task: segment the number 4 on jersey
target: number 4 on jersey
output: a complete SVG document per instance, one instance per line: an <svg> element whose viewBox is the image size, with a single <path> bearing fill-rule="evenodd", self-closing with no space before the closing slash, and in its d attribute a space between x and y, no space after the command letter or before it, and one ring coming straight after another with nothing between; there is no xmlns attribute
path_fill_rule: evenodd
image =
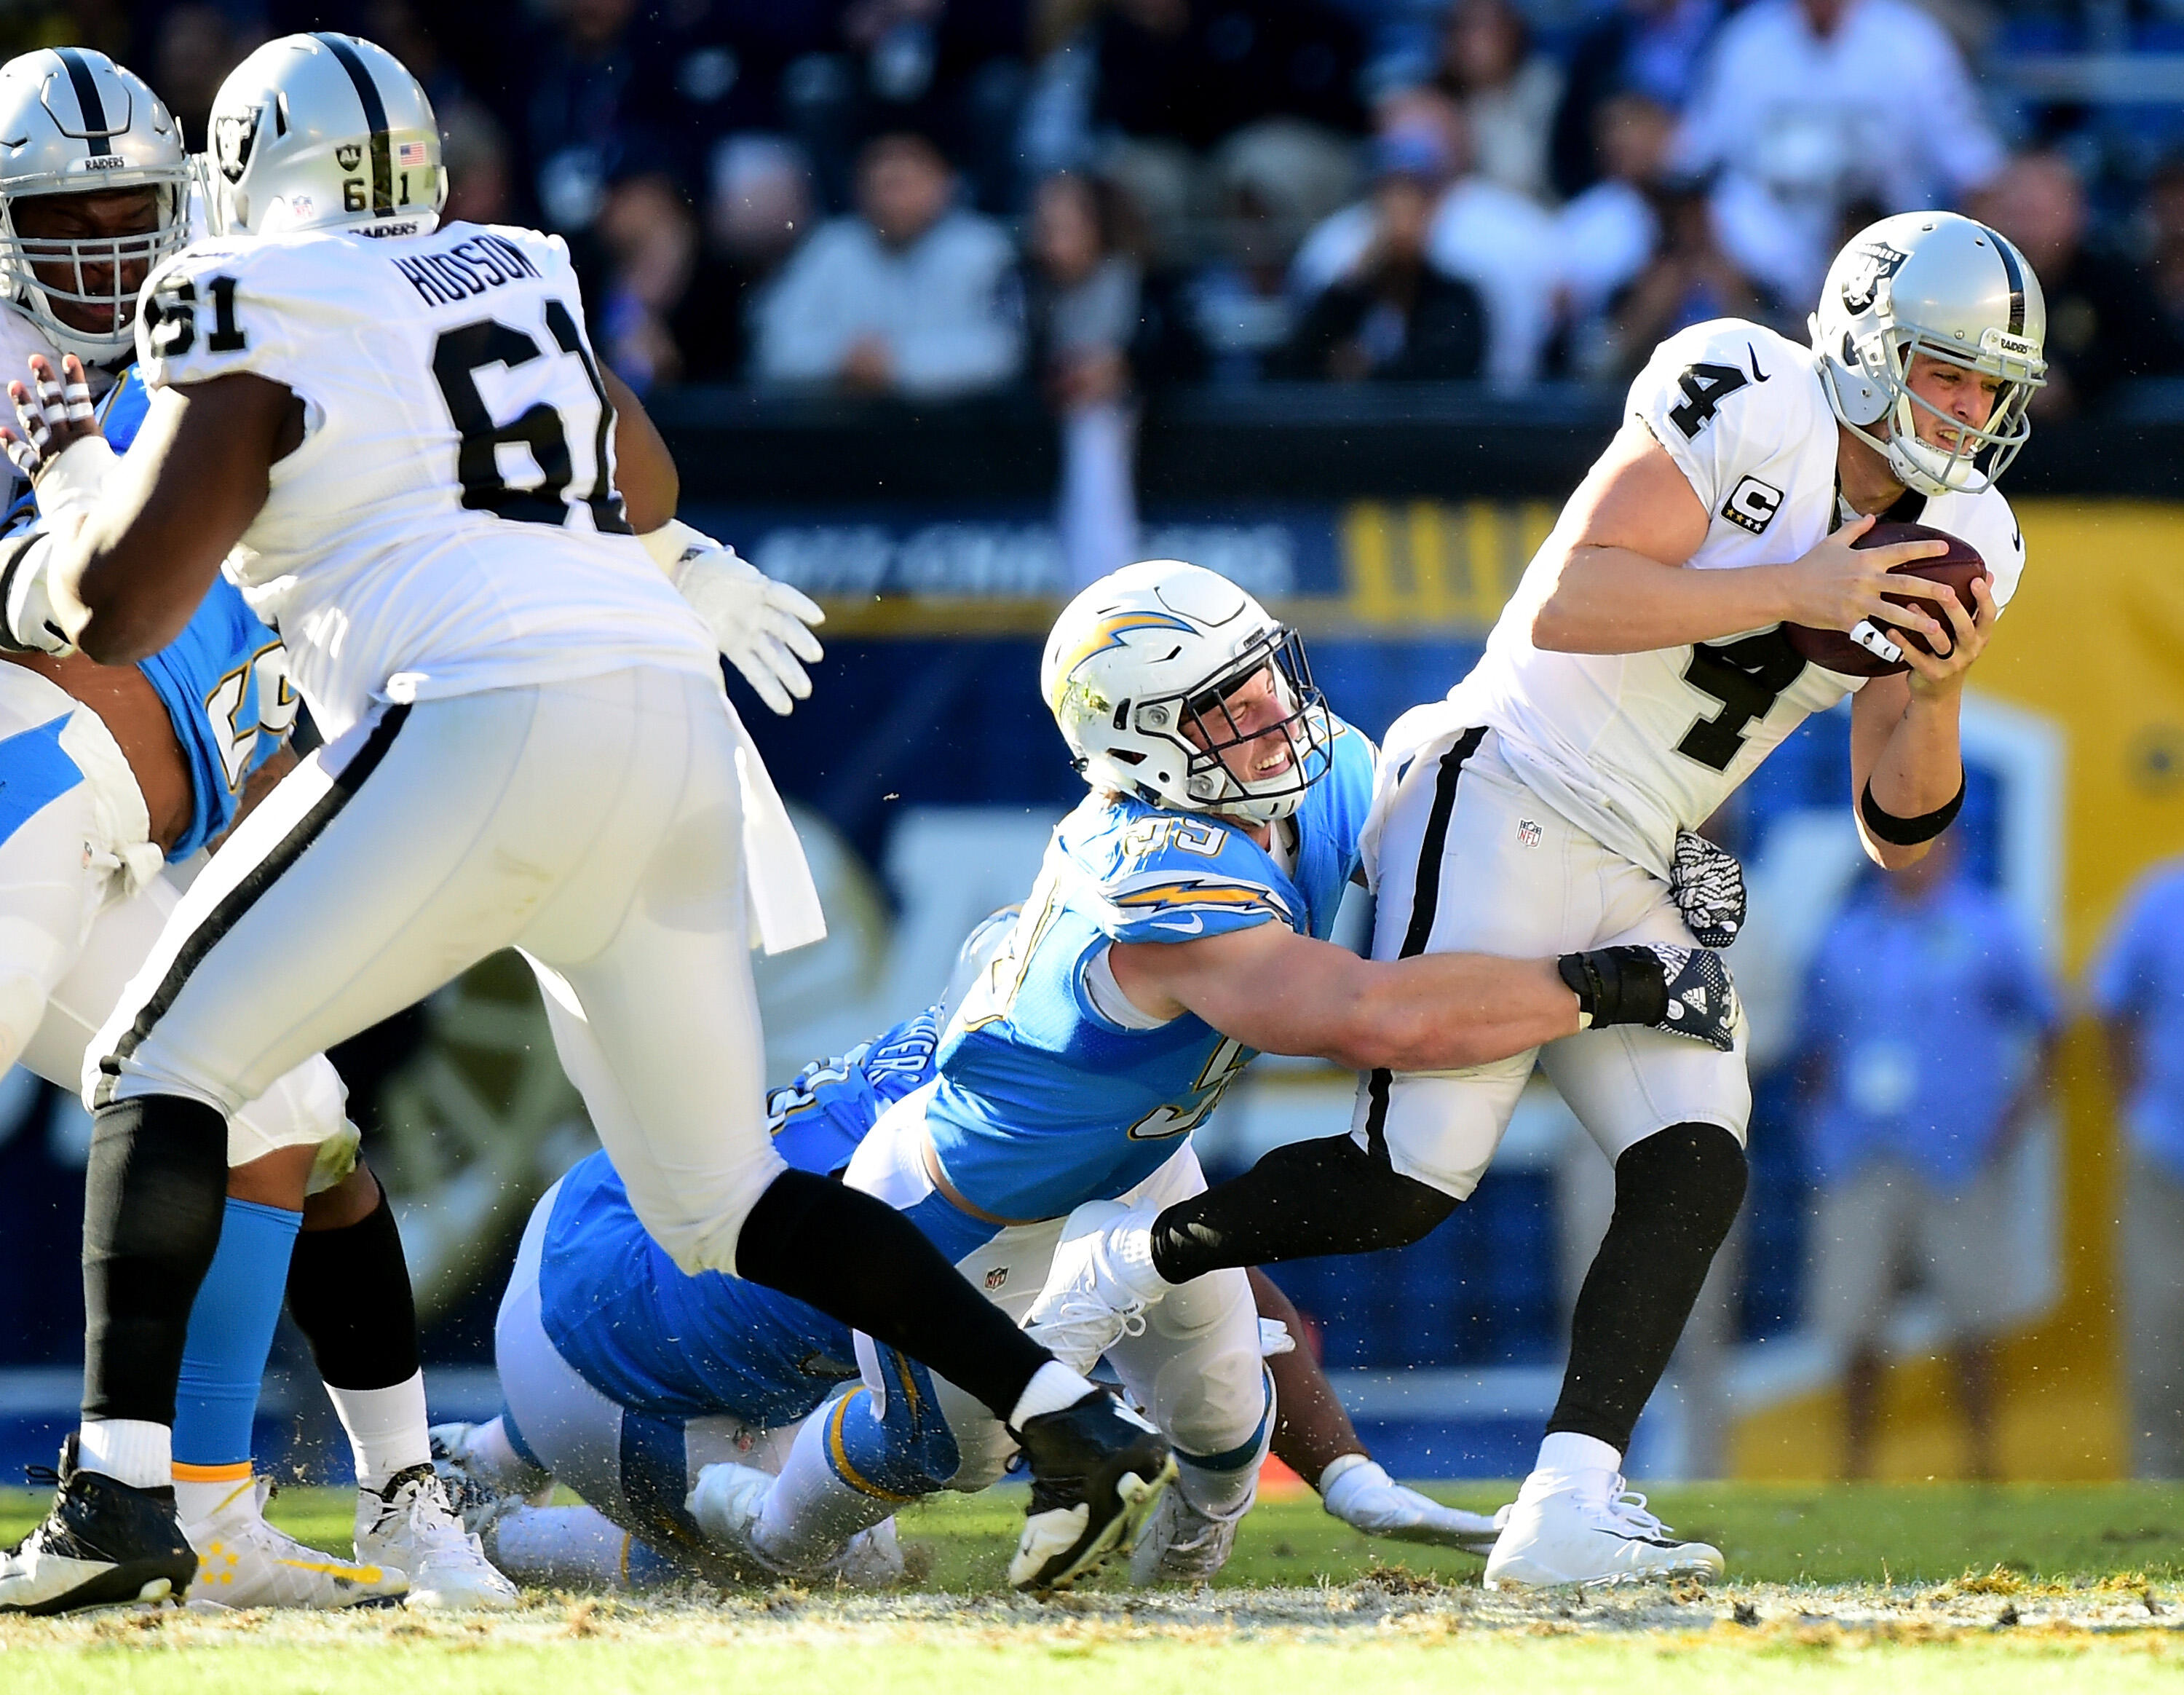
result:
<svg viewBox="0 0 2184 1695"><path fill-rule="evenodd" d="M1688 439L1695 438L1712 419L1723 399L1750 383L1752 378L1737 366L1699 362L1685 370L1676 381L1685 399L1684 403L1670 410L1669 417Z"/></svg>

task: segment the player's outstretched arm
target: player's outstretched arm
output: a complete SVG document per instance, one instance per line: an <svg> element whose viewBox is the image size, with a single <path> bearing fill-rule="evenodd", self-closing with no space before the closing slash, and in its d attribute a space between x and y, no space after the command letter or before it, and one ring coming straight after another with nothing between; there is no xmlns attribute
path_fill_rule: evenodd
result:
<svg viewBox="0 0 2184 1695"><path fill-rule="evenodd" d="M1460 1068L1508 1057L1580 1029L1579 998L1549 962L1472 954L1436 954L1388 962L1368 962L1344 949L1271 923L1188 943L1115 943L1111 962L1117 984L1134 1003L1154 1017L1193 1012L1224 1034L1262 1051L1318 1057L1354 1069L1438 1070Z"/></svg>
<svg viewBox="0 0 2184 1695"><path fill-rule="evenodd" d="M62 392L47 360L35 356L30 363L36 394L19 382L9 386L32 448L33 476L47 515L47 532L6 560L9 633L18 638L20 591L34 584L42 595L43 621L102 664L132 663L170 644L192 616L224 560L265 502L270 467L302 441L301 404L285 385L243 371L156 391L129 455L113 461L90 418L44 400L47 388ZM106 455L102 471L66 504L46 498L75 460L95 450ZM83 371L72 355L64 363L67 389L82 386Z"/></svg>
<svg viewBox="0 0 2184 1695"><path fill-rule="evenodd" d="M1695 572L1681 568L1707 539L1711 516L1682 470L1642 423L1632 419L1593 467L1563 514L1556 535L1565 538L1554 575L1532 617L1532 639L1542 650L1602 655L1642 652L1718 638L1785 621L1847 631L1863 618L1883 616L1911 624L1924 616L1893 606L1882 594L1926 594L1919 580L1888 577L1893 565L1947 551L1941 542L1909 543L1860 550L1850 545L1872 521L1843 527L1793 563ZM1921 633L1947 639L1938 622Z"/></svg>

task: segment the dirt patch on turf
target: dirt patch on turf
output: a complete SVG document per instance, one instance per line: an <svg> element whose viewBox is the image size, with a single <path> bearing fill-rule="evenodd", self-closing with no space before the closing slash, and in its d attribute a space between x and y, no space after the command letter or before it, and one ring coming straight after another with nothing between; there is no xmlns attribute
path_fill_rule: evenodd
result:
<svg viewBox="0 0 2184 1695"><path fill-rule="evenodd" d="M1425 1639L1472 1633L1655 1640L1665 1648L1696 1641L1738 1642L1769 1653L2005 1636L2057 1648L2130 1635L2156 1653L2184 1648L2176 1634L2184 1614L2148 1586L2010 1585L1979 1575L1942 1586L1649 1586L1604 1592L1497 1595L1387 1566L1354 1583L1312 1586L1081 1593L1040 1602L1022 1597L920 1593L862 1595L788 1587L727 1593L688 1590L638 1598L532 1593L512 1613L437 1616L373 1609L331 1614L137 1609L55 1620L0 1619L0 1649L92 1645L110 1648L259 1644L337 1648L393 1642L498 1646L670 1636L694 1645L730 1646L755 1640L883 1645L912 1640L993 1643L1035 1635L1048 1644L1241 1640L1343 1641L1365 1633Z"/></svg>

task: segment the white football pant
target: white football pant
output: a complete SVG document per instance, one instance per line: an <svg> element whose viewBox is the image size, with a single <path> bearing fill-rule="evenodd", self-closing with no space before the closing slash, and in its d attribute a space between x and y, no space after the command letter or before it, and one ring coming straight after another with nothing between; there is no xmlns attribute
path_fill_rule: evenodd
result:
<svg viewBox="0 0 2184 1695"><path fill-rule="evenodd" d="M1386 800L1371 873L1376 894L1373 959L1460 951L1530 959L1630 943L1696 945L1665 883L1602 845L1531 793L1497 756L1493 733L1462 732L1426 743L1410 761ZM1679 1123L1717 1123L1743 1141L1751 1105L1741 1024L1733 1053L1641 1026L1584 1031L1501 1061L1448 1073L1369 1073L1362 1079L1351 1130L1368 1151L1384 1150L1394 1169L1462 1201L1469 1196L1492 1159L1535 1060L1612 1163L1635 1142Z"/></svg>
<svg viewBox="0 0 2184 1695"><path fill-rule="evenodd" d="M750 1207L784 1168L766 1134L759 1014L750 971L737 748L744 746L716 677L636 669L382 708L307 759L242 824L191 889L98 1040L86 1095L98 1102L155 1094L186 1096L230 1113L293 1065L421 1000L495 951L518 946L538 972L560 1058L648 1230L685 1271L734 1270L736 1239Z"/></svg>
<svg viewBox="0 0 2184 1695"><path fill-rule="evenodd" d="M796 1422L772 1430L727 1415L682 1419L679 1452L655 1452L657 1445L625 1442L625 1408L586 1381L558 1351L543 1325L538 1274L543 1241L560 1185L557 1182L532 1210L496 1321L495 1357L504 1402L525 1447L554 1477L617 1525L644 1538L660 1535L660 1518L680 1519L684 1497L705 1465L728 1461L777 1472L795 1434Z"/></svg>
<svg viewBox="0 0 2184 1695"><path fill-rule="evenodd" d="M1145 1313L1145 1330L1120 1340L1105 1356L1132 1399L1175 1445L1188 1482L1211 1468L1233 1476L1233 1491L1249 1492L1273 1416L1271 1383L1263 1368L1256 1307L1244 1270L1224 1268L1178 1286ZM934 1193L923 1114L933 1089L930 1084L892 1104L862 1143L845 1174L845 1181L906 1211ZM1019 1324L1044 1286L1067 1219L1000 1228L988 1241L956 1263L962 1274ZM972 1492L999 1480L1018 1445L987 1408L935 1373L933 1377L936 1399L956 1440L961 1463L949 1487ZM1207 1185L1188 1140L1145 1182L1119 1197L1125 1204L1164 1207L1203 1192ZM875 1351L862 1335L856 1338L866 1386L879 1397L889 1392Z"/></svg>

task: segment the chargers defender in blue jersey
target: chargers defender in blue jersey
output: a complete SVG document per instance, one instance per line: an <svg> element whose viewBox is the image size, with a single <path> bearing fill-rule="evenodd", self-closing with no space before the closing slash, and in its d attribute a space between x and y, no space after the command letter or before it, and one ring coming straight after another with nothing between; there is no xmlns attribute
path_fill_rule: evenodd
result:
<svg viewBox="0 0 2184 1695"><path fill-rule="evenodd" d="M1225 578L1179 561L1151 561L1103 578L1065 611L1047 646L1042 689L1094 792L1060 826L1006 943L949 1022L933 1080L890 1106L851 1158L844 1178L905 1211L1000 1307L1022 1320L1042 1293L1067 1216L1093 1205L1162 1205L1204 1188L1189 1136L1256 1052L1271 1051L1376 1066L1395 1053L1451 1068L1502 1057L1584 1022L1650 1022L1724 1040L1720 1009L1701 1016L1670 990L1685 972L1720 973L1713 956L1641 948L1562 962L1464 956L1368 963L1328 940L1358 854L1374 772L1370 744L1329 711L1312 683L1300 638ZM978 1486L999 1475L1013 1447L1010 1434L943 1379L922 1380L860 1338L861 1387L800 1433L777 1480L732 1462L705 1469L688 1507L708 1535L779 1570L811 1570L906 1495ZM1081 1369L1102 1356L1175 1447L1182 1472L1146 1534L1162 1573L1183 1577L1217 1570L1252 1491L1273 1421L1253 1298L1245 1273L1232 1270L1175 1292L1137 1324L1050 1313L1036 1335Z"/></svg>
<svg viewBox="0 0 2184 1695"><path fill-rule="evenodd" d="M717 1575L722 1553L685 1509L685 1497L709 1463L778 1460L800 1421L858 1375L850 1332L811 1307L721 1274L683 1274L647 1236L605 1156L595 1154L577 1165L537 1207L499 1321L496 1350L506 1410L490 1422L435 1427L435 1456L484 1531L494 1561L518 1580L554 1586L640 1587L669 1579ZM1275 1434L1274 1452L1321 1488L1330 1513L1366 1532L1481 1552L1496 1534L1491 1519L1443 1506L1392 1482L1371 1458L1310 1353L1286 1346L1295 1313L1276 1291L1254 1282L1273 1373L1295 1408ZM830 1175L841 1172L885 1108L933 1080L941 1034L962 985L982 973L1017 917L1012 906L987 920L965 943L951 991L939 1002L838 1058L815 1063L767 1100L776 1146L792 1166ZM883 1521L853 1540L835 1569L855 1581L891 1578L897 1569L890 1522ZM838 1467L879 1469L886 1456L845 1446L871 1432L844 1402ZM592 1505L558 1508L530 1504L556 1480L574 1488ZM915 1447L917 1398L896 1396L889 1410Z"/></svg>
<svg viewBox="0 0 2184 1695"><path fill-rule="evenodd" d="M710 1542L684 1505L705 1465L783 1452L798 1424L859 1374L852 1333L839 1322L780 1292L718 1272L683 1273L644 1229L621 1178L603 1151L578 1163L534 1208L497 1322L496 1355L506 1410L486 1425L437 1426L432 1437L444 1474L471 1502L498 1564L532 1583L643 1586L678 1577L734 1575L730 1553ZM816 1062L766 1098L774 1146L794 1168L838 1175L885 1107L929 1080L949 1006L945 998L838 1058ZM832 1570L854 1582L889 1581L901 1574L891 1525L852 1541ZM1012 908L983 923L963 945L962 959L981 963L1006 934ZM496 1497L537 1495L558 1480L584 1497L586 1508L528 1508ZM912 1366L912 1381L930 1386L923 1367Z"/></svg>

